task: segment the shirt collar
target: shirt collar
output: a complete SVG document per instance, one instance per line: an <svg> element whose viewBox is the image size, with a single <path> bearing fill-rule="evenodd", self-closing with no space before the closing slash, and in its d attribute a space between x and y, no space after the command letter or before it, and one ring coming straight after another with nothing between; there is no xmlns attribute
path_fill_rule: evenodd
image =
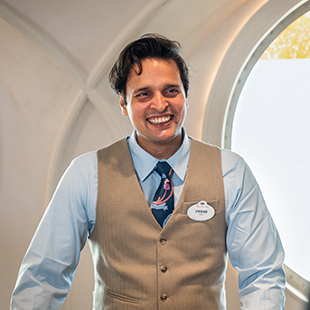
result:
<svg viewBox="0 0 310 310"><path fill-rule="evenodd" d="M135 169L139 179L142 183L146 179L153 170L158 161L158 160L143 149L138 145L136 138L136 131L134 130L130 137L127 138L128 143L132 158ZM187 134L183 127L183 140L182 144L175 154L166 160L181 180L184 181L187 169L190 152L190 139Z"/></svg>

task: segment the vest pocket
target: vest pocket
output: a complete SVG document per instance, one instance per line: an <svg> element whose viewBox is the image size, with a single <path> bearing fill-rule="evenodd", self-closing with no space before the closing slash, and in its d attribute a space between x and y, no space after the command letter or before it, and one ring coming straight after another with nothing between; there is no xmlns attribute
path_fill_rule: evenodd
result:
<svg viewBox="0 0 310 310"><path fill-rule="evenodd" d="M110 298L116 299L120 301L131 303L137 304L139 303L139 299L137 298L126 295L121 294L110 290L107 290L107 296L112 297Z"/></svg>

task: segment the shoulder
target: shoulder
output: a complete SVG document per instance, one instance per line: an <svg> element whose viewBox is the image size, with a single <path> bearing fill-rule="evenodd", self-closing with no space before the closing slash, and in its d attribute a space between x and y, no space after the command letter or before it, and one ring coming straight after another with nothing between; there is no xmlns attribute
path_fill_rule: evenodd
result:
<svg viewBox="0 0 310 310"><path fill-rule="evenodd" d="M208 149L220 150L220 148L218 146L210 144L209 143L198 140L192 137L189 137L191 142L191 146Z"/></svg>
<svg viewBox="0 0 310 310"><path fill-rule="evenodd" d="M190 137L191 141L191 146L194 148L198 149L199 152L206 152L207 150L212 151L219 154L221 158L222 167L223 175L224 176L228 173L243 173L241 172L245 169L247 169L247 165L245 161L239 154L235 153L232 151L227 149L223 149L215 145L200 141L194 138Z"/></svg>
<svg viewBox="0 0 310 310"><path fill-rule="evenodd" d="M97 165L98 157L101 154L105 155L104 154L109 152L112 151L116 151L123 147L127 145L127 143L126 138L123 138L99 149L85 153L77 157L72 160L71 165L84 169L88 167L93 164Z"/></svg>
<svg viewBox="0 0 310 310"><path fill-rule="evenodd" d="M202 160L202 158L209 159L215 159L218 161L220 161L221 154L220 150L221 151L219 147L205 142L200 141L194 138L190 137L191 145L191 154L195 154L196 158Z"/></svg>
<svg viewBox="0 0 310 310"><path fill-rule="evenodd" d="M120 152L124 152L129 149L128 148L127 138L123 138L119 140L98 150L97 153L100 160L102 157L109 156L113 154L117 154Z"/></svg>
<svg viewBox="0 0 310 310"><path fill-rule="evenodd" d="M190 137L192 147L201 149L202 150L212 150L219 153L221 157L222 161L222 162L226 167L227 163L229 165L234 165L238 163L239 161L245 163L245 162L241 156L227 149L223 149L215 145L198 140L194 138Z"/></svg>
<svg viewBox="0 0 310 310"><path fill-rule="evenodd" d="M251 172L245 160L238 154L226 149L221 149L221 154L222 166L223 176L228 178L228 176L241 180L244 178L245 174L251 173Z"/></svg>
<svg viewBox="0 0 310 310"><path fill-rule="evenodd" d="M92 151L83 154L77 157L72 160L71 165L75 167L83 170L88 167L94 164L96 164L97 160L97 151Z"/></svg>
<svg viewBox="0 0 310 310"><path fill-rule="evenodd" d="M224 180L231 182L240 187L244 185L245 179L248 184L256 185L256 181L254 176L250 168L245 160L238 154L226 149L221 149L222 171Z"/></svg>
<svg viewBox="0 0 310 310"><path fill-rule="evenodd" d="M92 151L81 155L73 159L61 178L61 184L66 183L75 184L79 185L84 184L88 180L93 179L97 172L97 151Z"/></svg>
<svg viewBox="0 0 310 310"><path fill-rule="evenodd" d="M238 154L230 150L226 149L221 149L222 164L226 167L230 167L238 165L246 165L246 163L244 159Z"/></svg>

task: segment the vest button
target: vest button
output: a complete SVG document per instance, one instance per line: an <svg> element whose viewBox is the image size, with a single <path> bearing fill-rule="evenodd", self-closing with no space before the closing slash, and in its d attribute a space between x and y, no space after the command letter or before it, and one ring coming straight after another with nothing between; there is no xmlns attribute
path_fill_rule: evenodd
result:
<svg viewBox="0 0 310 310"><path fill-rule="evenodd" d="M168 270L167 266L161 266L160 270L161 270L162 273L164 273Z"/></svg>
<svg viewBox="0 0 310 310"><path fill-rule="evenodd" d="M168 242L167 241L165 238L161 238L160 241L161 244L164 245Z"/></svg>
<svg viewBox="0 0 310 310"><path fill-rule="evenodd" d="M160 297L160 298L163 302L167 300L168 296L166 294L162 294Z"/></svg>

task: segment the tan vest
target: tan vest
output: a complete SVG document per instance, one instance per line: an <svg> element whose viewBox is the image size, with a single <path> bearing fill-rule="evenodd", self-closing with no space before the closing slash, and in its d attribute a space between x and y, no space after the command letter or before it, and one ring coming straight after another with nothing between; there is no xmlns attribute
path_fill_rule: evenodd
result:
<svg viewBox="0 0 310 310"><path fill-rule="evenodd" d="M182 193L174 211L166 226L162 229L155 219L146 200L136 175L126 140L126 138L98 151L98 196L95 228L89 238L95 269L95 286L93 310L153 310L157 309L176 310L198 310L202 309L217 310L225 309L225 297L224 284L226 264L226 235L225 202L220 149L191 139L191 153L186 177ZM202 200L208 202L216 211L214 217L206 221L194 221L188 217L186 209Z"/></svg>

